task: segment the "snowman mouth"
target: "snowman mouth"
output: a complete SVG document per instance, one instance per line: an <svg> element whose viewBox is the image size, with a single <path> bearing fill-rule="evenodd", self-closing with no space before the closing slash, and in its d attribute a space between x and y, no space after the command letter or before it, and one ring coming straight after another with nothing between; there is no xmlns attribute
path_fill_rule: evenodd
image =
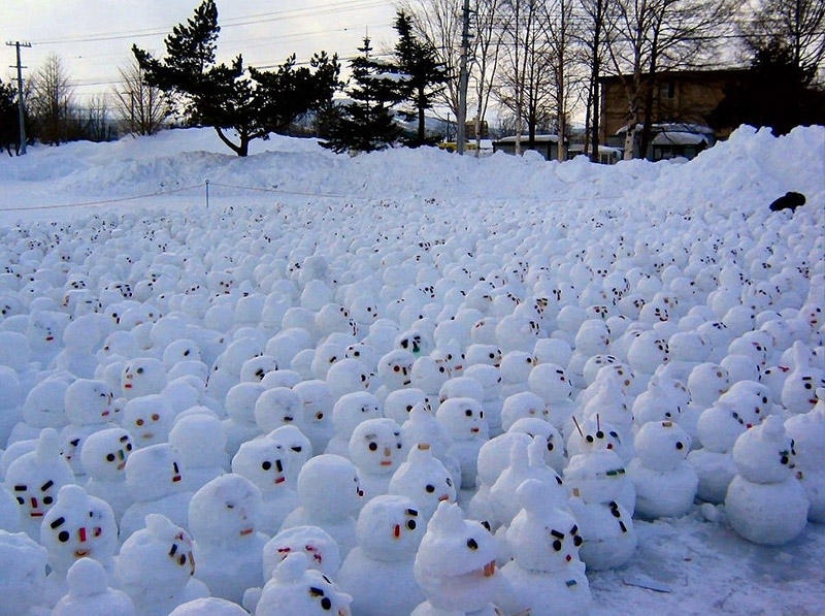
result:
<svg viewBox="0 0 825 616"><path fill-rule="evenodd" d="M478 433L481 430L477 427L473 427L475 428L471 428L470 432L474 434Z"/></svg>
<svg viewBox="0 0 825 616"><path fill-rule="evenodd" d="M45 339L48 342L50 342L54 340L54 336L46 336Z"/></svg>
<svg viewBox="0 0 825 616"><path fill-rule="evenodd" d="M131 383L127 383L123 385L124 389L130 389L132 388L132 384Z"/></svg>
<svg viewBox="0 0 825 616"><path fill-rule="evenodd" d="M246 528L240 531L240 535L242 536L246 536L252 534L253 530L253 528L249 527L250 528Z"/></svg>
<svg viewBox="0 0 825 616"><path fill-rule="evenodd" d="M90 552L89 550L85 550L79 549L81 550L76 550L74 553L76 558L82 558L87 556Z"/></svg>
<svg viewBox="0 0 825 616"><path fill-rule="evenodd" d="M280 484L284 482L285 481L285 477L283 476L278 476L280 477L276 477L274 481L275 484Z"/></svg>
<svg viewBox="0 0 825 616"><path fill-rule="evenodd" d="M173 475L172 482L175 483L180 482L181 480L181 476L179 475L175 475L174 477Z"/></svg>
<svg viewBox="0 0 825 616"><path fill-rule="evenodd" d="M566 555L565 559L567 562L571 562L572 560L572 555L568 554L569 555Z"/></svg>
<svg viewBox="0 0 825 616"><path fill-rule="evenodd" d="M381 466L390 466L392 465L392 461L390 460L382 460L380 463Z"/></svg>
<svg viewBox="0 0 825 616"><path fill-rule="evenodd" d="M37 518L43 517L44 513L42 512L37 511L33 511L30 513L30 517Z"/></svg>
<svg viewBox="0 0 825 616"><path fill-rule="evenodd" d="M123 470L125 467L125 461L120 463L117 466L117 470Z"/></svg>

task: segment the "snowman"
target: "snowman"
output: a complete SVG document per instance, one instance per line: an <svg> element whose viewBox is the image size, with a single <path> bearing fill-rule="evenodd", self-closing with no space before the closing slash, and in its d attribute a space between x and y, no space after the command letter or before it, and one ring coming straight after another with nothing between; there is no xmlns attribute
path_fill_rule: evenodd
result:
<svg viewBox="0 0 825 616"><path fill-rule="evenodd" d="M23 405L22 421L17 423L12 430L8 438L8 444L27 439L36 439L43 428L53 428L60 431L69 421L65 414L65 393L71 381L59 375L47 378L34 385L25 398Z"/></svg>
<svg viewBox="0 0 825 616"><path fill-rule="evenodd" d="M86 557L96 559L108 572L113 569L115 553L118 545L117 526L111 507L104 500L88 495L82 487L74 484L69 484L61 488L58 494L56 504L44 515L40 530L40 543L48 550L48 560L51 571L47 578L47 595L52 605L66 593L66 577L70 567L79 559Z"/></svg>
<svg viewBox="0 0 825 616"><path fill-rule="evenodd" d="M91 558L83 557L73 564L67 574L68 593L58 601L51 613L54 616L104 616L115 614L126 616L133 616L137 613L134 603L127 593L107 586L107 576L104 567L97 561Z"/></svg>
<svg viewBox="0 0 825 616"><path fill-rule="evenodd" d="M441 461L433 455L432 448L427 444L419 443L409 451L406 459L393 474L388 487L388 493L394 495L405 496L413 501L422 519L422 523L426 523L435 511L440 502L456 502L457 492L450 473Z"/></svg>
<svg viewBox="0 0 825 616"><path fill-rule="evenodd" d="M169 433L168 441L180 455L187 473L184 479L186 489L194 492L211 480L227 471L230 466L226 449L227 438L222 422L204 407L195 407L176 417L172 428Z"/></svg>
<svg viewBox="0 0 825 616"><path fill-rule="evenodd" d="M382 403L389 393L393 391L411 386L412 383L411 378L412 368L416 358L411 352L401 349L396 349L390 351L382 356L379 361L377 368L379 387L375 394Z"/></svg>
<svg viewBox="0 0 825 616"><path fill-rule="evenodd" d="M243 443L234 457L231 464L232 472L244 477L256 485L261 492L263 502L259 524L260 530L266 534L273 535L277 533L287 515L300 505L295 487L295 478L290 478L287 473L288 455L283 445L274 439L264 436Z"/></svg>
<svg viewBox="0 0 825 616"><path fill-rule="evenodd" d="M549 496L559 508L566 508L567 492L562 485L562 479L551 467L547 466L544 456L545 443L539 438L533 438L524 448L524 443L518 440L513 443L510 453L510 462L490 488L490 498L496 526L508 526L521 508L515 494L519 486L528 479L534 479L541 482Z"/></svg>
<svg viewBox="0 0 825 616"><path fill-rule="evenodd" d="M120 371L120 395L130 400L142 396L153 394L159 394L167 385L166 368L161 360L150 357L139 357L125 361Z"/></svg>
<svg viewBox="0 0 825 616"><path fill-rule="evenodd" d="M378 495L386 493L392 476L402 462L403 448L400 425L394 420L384 417L362 421L353 431L348 446L349 457L358 469L361 486L365 494L364 502Z"/></svg>
<svg viewBox="0 0 825 616"><path fill-rule="evenodd" d="M195 577L195 564L191 537L186 531L161 514L148 514L145 519L145 527L137 531L124 541L116 558L114 573L119 586L130 596L139 614L150 616L163 616L179 605L188 601L209 595L209 591L205 584Z"/></svg>
<svg viewBox="0 0 825 616"><path fill-rule="evenodd" d="M255 412L257 401L265 391L265 387L259 382L253 383L248 382L236 384L229 389L225 397L225 407L228 417L222 421L226 437L226 452L230 457L235 454L242 443L261 434L261 430L256 421Z"/></svg>
<svg viewBox="0 0 825 616"><path fill-rule="evenodd" d="M479 616L492 616L498 612L494 602L502 590L501 576L496 567L496 542L492 535L480 522L463 519L461 508L457 504L442 502L431 519L416 555L413 569L415 578L428 600L413 609L412 616L443 616L457 614Z"/></svg>
<svg viewBox="0 0 825 616"><path fill-rule="evenodd" d="M323 381L315 379L299 382L293 389L303 404L301 409L303 421L299 427L312 444L313 451L322 453L333 434L332 413L335 399L329 386Z"/></svg>
<svg viewBox="0 0 825 616"><path fill-rule="evenodd" d="M703 447L690 452L688 459L700 478L696 496L705 501L716 504L723 502L728 485L736 473L736 469L732 456L732 449L738 437L747 430L760 423L769 411L769 391L764 385L751 381L738 381L710 407L702 412L697 423L697 432Z"/></svg>
<svg viewBox="0 0 825 616"><path fill-rule="evenodd" d="M787 375L783 383L781 391L781 404L789 414L798 414L810 412L817 403L816 390L825 386L825 369L822 357L817 358L803 342L797 340L792 347L793 368Z"/></svg>
<svg viewBox="0 0 825 616"><path fill-rule="evenodd" d="M443 426L452 439L452 443L446 454L453 456L458 460L461 471L461 488L472 488L476 486L477 464L477 459L480 448L488 439L488 426L485 419L483 407L478 400L468 397L458 397L447 399L441 403L436 413L436 418L439 424Z"/></svg>
<svg viewBox="0 0 825 616"><path fill-rule="evenodd" d="M304 423L301 400L296 392L289 387L283 386L276 386L265 389L255 400L253 412L255 422L261 432L268 433L282 426L289 425L296 426L300 429L304 427Z"/></svg>
<svg viewBox="0 0 825 616"><path fill-rule="evenodd" d="M46 583L47 559L47 550L26 534L21 532L13 533L0 529L0 571L4 572L0 577L0 616L41 616L50 612L44 604L44 591Z"/></svg>
<svg viewBox="0 0 825 616"><path fill-rule="evenodd" d="M193 492L186 490L183 479L185 472L180 455L170 444L164 443L136 450L128 457L125 468L127 488L134 502L125 510L120 523L120 536L123 541L134 532L143 527L145 516L150 513L161 513L177 525L188 528L188 506Z"/></svg>
<svg viewBox="0 0 825 616"><path fill-rule="evenodd" d="M352 598L339 590L332 581L318 570L310 568L307 556L300 551L289 555L278 565L273 574L264 587L254 611L255 616L325 616L330 613L339 616L350 616L349 608Z"/></svg>
<svg viewBox="0 0 825 616"><path fill-rule="evenodd" d="M167 442L168 436L175 417L174 410L166 397L160 394L148 394L129 399L126 403L122 413L123 418L122 425L132 434L134 447L138 449Z"/></svg>
<svg viewBox="0 0 825 616"><path fill-rule="evenodd" d="M501 427L504 432L508 431L514 422L522 418L531 417L541 419L547 422L550 422L550 410L542 398L536 394L530 391L524 391L509 396L504 400L501 412Z"/></svg>
<svg viewBox="0 0 825 616"><path fill-rule="evenodd" d="M365 391L347 393L338 398L333 407L332 414L333 435L327 444L325 453L348 456L349 443L353 430L363 421L382 417L380 404L374 395Z"/></svg>
<svg viewBox="0 0 825 616"><path fill-rule="evenodd" d="M600 450L573 456L564 472L564 479L572 494L568 504L579 525L584 543L581 550L581 558L591 570L599 570L619 567L631 558L637 546L637 536L629 512L618 500L621 493L625 470L621 458L611 450Z"/></svg>
<svg viewBox="0 0 825 616"><path fill-rule="evenodd" d="M795 442L797 476L805 490L810 502L808 517L809 521L820 523L825 522L825 470L821 463L825 456L825 388L818 388L817 393L819 401L811 412L792 416L785 421L785 427L788 434Z"/></svg>
<svg viewBox="0 0 825 616"><path fill-rule="evenodd" d="M461 468L458 458L449 452L453 441L446 427L438 421L427 403L422 403L414 405L409 414L409 418L402 424L402 444L410 448L422 444L431 448L433 456L443 463L447 469L457 490L461 489Z"/></svg>
<svg viewBox="0 0 825 616"><path fill-rule="evenodd" d="M64 407L69 424L61 430L62 455L70 464L76 476L85 474L81 459L81 452L86 438L101 429L115 426L118 421L119 407L114 404L114 393L105 381L86 379L77 379L69 385L65 392Z"/></svg>
<svg viewBox="0 0 825 616"><path fill-rule="evenodd" d="M431 401L435 396L432 397L417 387L410 387L393 391L389 393L383 404L383 416L393 419L401 425L408 419L413 407L420 404L427 408L431 408Z"/></svg>
<svg viewBox="0 0 825 616"><path fill-rule="evenodd" d="M298 526L283 530L269 540L263 548L263 572L265 580L269 580L277 567L290 553L301 552L306 554L309 560L309 567L317 569L330 578L335 578L342 563L341 555L338 545L334 539L319 526Z"/></svg>
<svg viewBox="0 0 825 616"><path fill-rule="evenodd" d="M556 429L566 435L567 425L575 410L575 405L572 399L573 387L564 368L560 365L552 363L540 363L531 370L528 380L529 390L540 396L550 411L549 421L553 424Z"/></svg>
<svg viewBox="0 0 825 616"><path fill-rule="evenodd" d="M698 420L704 410L712 406L730 387L730 377L727 371L721 365L710 362L703 362L694 367L691 371L686 382L690 396L690 402L687 408L682 410L679 420L680 425L685 429L694 441L692 445L695 450L702 445L698 436Z"/></svg>
<svg viewBox="0 0 825 616"><path fill-rule="evenodd" d="M566 614L575 615L586 614L592 602L592 598L584 564L579 558L579 550L583 542L576 519L568 512L559 508L539 481L530 478L520 485L516 493L521 509L507 529L506 539L515 558L501 569L501 574L509 585L509 594L512 602L511 613L527 612L534 615Z"/></svg>
<svg viewBox="0 0 825 616"><path fill-rule="evenodd" d="M627 475L635 486L636 498L634 514L642 518L675 517L686 515L692 506L698 485L698 475L686 459L690 448L690 437L678 424L671 421L645 423L637 434L634 443L637 457L632 460L627 468Z"/></svg>
<svg viewBox="0 0 825 616"><path fill-rule="evenodd" d="M40 527L44 515L53 507L59 490L64 486L75 482L75 478L70 466L59 453L59 436L53 428L44 428L41 433L34 450L21 455L8 465L5 475L5 486L15 497L20 507L21 519L21 527L30 537L39 539Z"/></svg>
<svg viewBox="0 0 825 616"><path fill-rule="evenodd" d="M134 448L130 434L124 428L114 427L98 431L88 437L81 451L81 462L88 476L84 487L90 495L106 500L112 508L118 522L125 511L132 502L132 498L127 487L125 469L127 460Z"/></svg>
<svg viewBox="0 0 825 616"><path fill-rule="evenodd" d="M194 544L194 555L198 576L209 588L213 596L240 603L246 588L263 585L262 549L270 537L258 531L258 522L262 501L260 490L246 478L236 474L226 474L212 480L194 494L189 505L188 518Z"/></svg>
<svg viewBox="0 0 825 616"><path fill-rule="evenodd" d="M391 495L381 495L373 498L364 506L359 515L356 530L358 545L350 551L342 565L337 578L340 588L353 597L352 611L365 616L391 614L408 614L425 598L415 579L412 566L426 525L412 500L403 496Z"/></svg>
<svg viewBox="0 0 825 616"><path fill-rule="evenodd" d="M303 465L298 476L297 491L301 505L288 515L282 526L282 530L296 526L309 525L319 526L333 537L339 545L342 555L346 555L356 544L355 517L361 506L364 495L357 468L351 461L346 458L332 454L322 454L312 458Z"/></svg>
<svg viewBox="0 0 825 616"><path fill-rule="evenodd" d="M786 433L782 419L777 416L770 416L759 425L745 432L737 439L733 449L733 457L738 472L728 487L724 502L728 520L732 528L741 536L751 542L766 545L783 545L798 536L805 528L810 504L803 487L794 474L795 460L794 442Z"/></svg>

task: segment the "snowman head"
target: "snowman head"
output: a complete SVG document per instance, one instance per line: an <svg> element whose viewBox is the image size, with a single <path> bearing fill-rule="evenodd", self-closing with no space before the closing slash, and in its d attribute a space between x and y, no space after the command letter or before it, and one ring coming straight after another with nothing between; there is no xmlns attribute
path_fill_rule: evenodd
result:
<svg viewBox="0 0 825 616"><path fill-rule="evenodd" d="M322 454L312 458L303 465L298 476L297 487L298 496L303 507L310 514L321 519L336 520L354 515L359 508L364 495L357 467L348 459L334 454Z"/></svg>
<svg viewBox="0 0 825 616"><path fill-rule="evenodd" d="M80 455L82 465L87 475L99 481L124 481L126 462L133 450L132 436L123 428L115 427L97 431L86 438Z"/></svg>
<svg viewBox="0 0 825 616"><path fill-rule="evenodd" d="M21 509L21 517L25 520L40 521L47 512L54 506L58 492L63 486L74 482L74 475L68 463L60 454L59 434L52 428L46 428L41 431L35 450L22 455L11 463L6 471L5 484L11 490Z"/></svg>
<svg viewBox="0 0 825 616"><path fill-rule="evenodd" d="M340 616L350 616L349 606L352 600L350 596L339 591L329 578L319 571L310 567L310 560L304 552L295 552L288 555L275 569L270 579L263 588L257 611L261 613L276 613L282 616L325 616L329 614Z"/></svg>
<svg viewBox="0 0 825 616"><path fill-rule="evenodd" d="M166 443L161 443L133 451L127 460L125 469L127 489L136 501L151 501L183 490L183 477L184 469L180 455L172 446Z"/></svg>
<svg viewBox="0 0 825 616"><path fill-rule="evenodd" d="M86 379L78 379L68 386L65 395L65 411L70 422L77 425L86 425L97 424L118 420L114 413L119 409L113 405L114 393L112 389L105 381Z"/></svg>
<svg viewBox="0 0 825 616"><path fill-rule="evenodd" d="M386 494L377 496L365 504L359 515L356 528L359 547L369 556L380 561L394 561L412 559L424 534L426 523L412 499L403 496Z"/></svg>
<svg viewBox="0 0 825 616"><path fill-rule="evenodd" d="M760 424L742 433L737 439L733 449L733 458L740 475L750 482L764 484L782 482L792 476L795 466L795 443L786 433L782 419L778 416L771 415Z"/></svg>
<svg viewBox="0 0 825 616"><path fill-rule="evenodd" d="M193 496L189 506L189 527L195 540L204 544L233 544L254 538L262 503L261 491L251 482L241 475L231 473L217 477L200 488Z"/></svg>
<svg viewBox="0 0 825 616"><path fill-rule="evenodd" d="M255 401L253 411L256 423L263 432L269 432L283 426L295 426L299 428L304 425L304 420L301 400L297 393L288 387L279 386L267 389L260 394Z"/></svg>
<svg viewBox="0 0 825 616"><path fill-rule="evenodd" d="M122 367L120 383L121 387L120 395L126 398L131 399L147 395L160 393L167 384L166 370L163 363L159 359L145 357L141 357L125 361Z"/></svg>
<svg viewBox="0 0 825 616"><path fill-rule="evenodd" d="M634 440L636 452L643 465L650 469L663 472L675 470L686 458L690 450L691 438L678 424L672 421L653 421L644 424L637 433Z"/></svg>
<svg viewBox="0 0 825 616"><path fill-rule="evenodd" d="M362 474L377 475L386 475L394 473L401 462L401 457L403 448L400 425L392 419L386 418L367 419L355 427L350 438L348 450L350 458Z"/></svg>
<svg viewBox="0 0 825 616"><path fill-rule="evenodd" d="M248 441L242 444L233 458L231 464L232 472L245 477L259 488L263 495L272 494L276 491L289 485L287 472L288 458L282 444L273 439L263 437Z"/></svg>
<svg viewBox="0 0 825 616"><path fill-rule="evenodd" d="M466 397L448 398L441 403L436 413L436 419L443 426L455 441L484 440L488 438L489 427L481 404L477 399Z"/></svg>
<svg viewBox="0 0 825 616"><path fill-rule="evenodd" d="M132 434L135 446L139 448L161 443L167 440L175 414L171 405L165 396L158 394L148 394L142 396L129 399L123 410L123 426Z"/></svg>
<svg viewBox="0 0 825 616"><path fill-rule="evenodd" d="M308 567L320 570L323 574L335 577L342 563L339 546L336 542L328 533L318 526L296 526L281 531L264 545L263 554L264 580L270 579L276 567L292 553L301 552L305 553L308 559Z"/></svg>
<svg viewBox="0 0 825 616"><path fill-rule="evenodd" d="M55 505L44 515L40 530L40 542L49 551L49 562L53 569L65 575L71 565L80 558L89 557L105 563L112 558L118 546L117 527L112 509L104 500L88 495L82 487L70 483L60 489Z"/></svg>
<svg viewBox="0 0 825 616"><path fill-rule="evenodd" d="M550 410L544 400L538 395L530 391L525 391L508 396L504 401L501 413L501 419L502 429L505 431L509 430L513 423L519 419L531 417L549 422L550 418Z"/></svg>
<svg viewBox="0 0 825 616"><path fill-rule="evenodd" d="M549 363L540 363L532 369L528 378L528 383L530 390L539 395L546 403L551 404L569 400L573 390L573 387L563 367L557 364Z"/></svg>
<svg viewBox="0 0 825 616"><path fill-rule="evenodd" d="M418 444L410 450L406 461L400 465L393 475L389 485L389 493L407 497L411 499L424 520L428 520L435 511L440 502L455 502L457 495L456 487L449 472L441 461L433 455L431 447L426 444Z"/></svg>
<svg viewBox="0 0 825 616"><path fill-rule="evenodd" d="M148 514L145 519L145 527L131 534L123 543L116 561L115 572L117 577L127 588L136 589L150 596L157 594L172 593L184 587L189 579L195 572L195 565L192 540L188 532L160 514Z"/></svg>

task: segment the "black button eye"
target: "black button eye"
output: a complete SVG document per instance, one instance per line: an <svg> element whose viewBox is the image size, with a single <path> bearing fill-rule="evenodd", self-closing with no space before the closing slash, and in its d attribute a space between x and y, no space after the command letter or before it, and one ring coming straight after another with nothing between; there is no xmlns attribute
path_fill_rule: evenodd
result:
<svg viewBox="0 0 825 616"><path fill-rule="evenodd" d="M576 535L574 538L574 545L577 547L581 546L583 542L583 540L581 536Z"/></svg>
<svg viewBox="0 0 825 616"><path fill-rule="evenodd" d="M685 447L684 446L682 442L677 442L676 444L676 448L677 450L681 450Z"/></svg>
<svg viewBox="0 0 825 616"><path fill-rule="evenodd" d="M324 610L330 610L331 608L331 601L328 597L324 597L321 601L321 605Z"/></svg>
<svg viewBox="0 0 825 616"><path fill-rule="evenodd" d="M59 533L58 536L59 541L63 542L64 543L68 541L70 537L70 536L69 532L64 530Z"/></svg>
<svg viewBox="0 0 825 616"><path fill-rule="evenodd" d="M369 443L368 447L370 451L375 451L379 448L378 447L377 443L373 442L372 442L370 443Z"/></svg>
<svg viewBox="0 0 825 616"><path fill-rule="evenodd" d="M43 503L47 505L51 505L53 503L53 499L51 496L47 496L43 498Z"/></svg>
<svg viewBox="0 0 825 616"><path fill-rule="evenodd" d="M409 520L407 523L407 528L410 530L414 530L416 527L416 521L414 520Z"/></svg>
<svg viewBox="0 0 825 616"><path fill-rule="evenodd" d="M554 550L558 552L562 549L562 544L560 540L556 539L555 541L554 539L553 546Z"/></svg>
<svg viewBox="0 0 825 616"><path fill-rule="evenodd" d="M111 462L115 460L115 455L112 453L110 453L106 455L106 460L110 462Z"/></svg>
<svg viewBox="0 0 825 616"><path fill-rule="evenodd" d="M263 470L267 471L271 469L272 465L273 464L269 461L264 461L261 466Z"/></svg>
<svg viewBox="0 0 825 616"><path fill-rule="evenodd" d="M471 538L467 540L466 544L469 549L474 551L478 549L478 545L476 541L472 538Z"/></svg>

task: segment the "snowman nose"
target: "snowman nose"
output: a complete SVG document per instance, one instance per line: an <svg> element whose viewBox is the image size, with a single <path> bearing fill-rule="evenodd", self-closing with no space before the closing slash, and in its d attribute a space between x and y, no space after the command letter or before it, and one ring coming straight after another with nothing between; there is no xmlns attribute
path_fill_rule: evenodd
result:
<svg viewBox="0 0 825 616"><path fill-rule="evenodd" d="M79 539L81 543L86 542L87 538L86 537L86 531L85 527L82 527L78 529Z"/></svg>

